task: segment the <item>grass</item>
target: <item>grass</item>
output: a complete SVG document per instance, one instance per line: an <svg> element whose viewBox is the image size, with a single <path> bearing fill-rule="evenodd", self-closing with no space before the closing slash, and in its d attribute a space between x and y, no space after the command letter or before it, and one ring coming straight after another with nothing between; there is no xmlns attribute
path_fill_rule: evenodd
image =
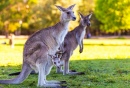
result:
<svg viewBox="0 0 130 88"><path fill-rule="evenodd" d="M81 54L79 54L79 51L78 47L74 52L70 62L70 69L74 69L80 72L85 72L85 75L67 75L63 76L62 74L56 74L55 72L55 68L54 66L51 72L47 77L48 80L66 80L67 82L67 87L70 88L130 88L130 53L129 55L130 49L130 39L86 39L88 40L84 40L84 52ZM12 77L8 76L8 74L13 72L20 71L21 69L22 60L22 56L23 46L26 40L25 39L23 40L16 40L16 44L15 48L12 49L8 44L6 45L1 44L0 47L0 79L5 79L14 78L14 76ZM37 82L37 75L30 75L23 83L16 85L8 85L0 84L0 88L36 88ZM6 39L2 39L1 38L0 43L4 41L7 42L9 41Z"/></svg>

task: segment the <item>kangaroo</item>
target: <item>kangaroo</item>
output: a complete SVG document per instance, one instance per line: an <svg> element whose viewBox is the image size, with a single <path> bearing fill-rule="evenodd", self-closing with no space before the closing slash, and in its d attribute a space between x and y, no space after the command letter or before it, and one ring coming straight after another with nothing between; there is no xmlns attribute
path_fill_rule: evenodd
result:
<svg viewBox="0 0 130 88"><path fill-rule="evenodd" d="M76 19L75 15L74 14L73 9L75 5L76 4L69 6L68 8L64 8L60 6L56 6L60 11L61 12L60 21L56 25L40 30L32 35L26 42L24 46L23 57L23 61L22 70L21 72L16 78L12 79L4 80L0 80L0 83L3 84L18 84L23 82L28 76L31 72L33 70L38 73L38 82L37 86L42 87L59 87L62 82L60 81L48 81L47 82L46 77L50 72L53 65L51 56L49 55L55 55L56 51L58 51L58 49L64 40L65 37L68 31L69 22L71 21L75 21Z"/></svg>
<svg viewBox="0 0 130 88"><path fill-rule="evenodd" d="M61 51L63 52L61 59L61 65L59 68L58 66L56 72L58 73L62 73L63 71L63 75L70 74L70 75L73 74L80 74L79 72L73 72L69 70L69 61L70 57L73 53L73 52L79 44L79 49L80 47L79 52L82 53L83 51L83 41L86 31L86 27L90 26L90 19L92 15L92 13L88 14L90 15L84 16L80 13L79 13L81 21L80 19L80 23L79 26L78 26L73 30L67 33L67 34L62 45L63 49L61 47ZM62 70L62 65L64 68L64 70ZM84 73L80 73L82 74Z"/></svg>

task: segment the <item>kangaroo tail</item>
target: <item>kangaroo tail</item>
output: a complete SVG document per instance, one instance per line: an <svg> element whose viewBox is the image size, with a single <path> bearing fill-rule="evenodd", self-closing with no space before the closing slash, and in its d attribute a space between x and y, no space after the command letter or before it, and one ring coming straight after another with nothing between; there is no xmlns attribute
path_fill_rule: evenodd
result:
<svg viewBox="0 0 130 88"><path fill-rule="evenodd" d="M17 84L21 83L27 78L30 73L31 73L32 69L28 64L24 63L22 69L21 73L15 78L14 79L4 80L0 80L0 84Z"/></svg>

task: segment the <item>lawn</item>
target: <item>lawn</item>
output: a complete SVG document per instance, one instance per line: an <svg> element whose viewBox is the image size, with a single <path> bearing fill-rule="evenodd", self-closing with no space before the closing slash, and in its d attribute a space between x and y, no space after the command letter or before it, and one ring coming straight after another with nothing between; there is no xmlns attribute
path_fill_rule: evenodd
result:
<svg viewBox="0 0 130 88"><path fill-rule="evenodd" d="M74 52L73 55L71 58L70 65L70 69L74 69L80 72L85 72L85 75L68 75L64 76L61 74L56 74L55 72L55 68L54 66L50 74L47 78L49 80L66 80L67 82L67 87L70 88L130 88L130 53L129 55L130 49L130 39L87 39L85 40L84 41L84 51L81 55L78 51L79 51L78 47ZM13 72L20 71L21 69L22 60L22 56L23 46L26 40L25 39L21 40L17 39L15 42L15 48L11 48L7 43L6 45L0 44L0 79L5 79L14 78L14 76L12 77L8 76L8 74ZM8 85L0 84L0 88L36 88L37 82L37 75L30 75L23 83L16 85ZM6 39L0 39L0 43L5 42L9 43L8 42L8 40Z"/></svg>

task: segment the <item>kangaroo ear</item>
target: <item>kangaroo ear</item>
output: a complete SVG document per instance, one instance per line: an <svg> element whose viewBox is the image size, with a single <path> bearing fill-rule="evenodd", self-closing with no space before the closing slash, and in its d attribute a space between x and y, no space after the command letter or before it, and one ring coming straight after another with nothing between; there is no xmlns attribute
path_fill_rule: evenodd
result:
<svg viewBox="0 0 130 88"><path fill-rule="evenodd" d="M66 9L60 6L54 5L62 12L66 10Z"/></svg>
<svg viewBox="0 0 130 88"><path fill-rule="evenodd" d="M72 4L74 5L69 6L67 9L72 10L76 4Z"/></svg>
<svg viewBox="0 0 130 88"><path fill-rule="evenodd" d="M91 18L92 14L91 12L88 16L89 20Z"/></svg>
<svg viewBox="0 0 130 88"><path fill-rule="evenodd" d="M80 18L83 19L84 17L79 11Z"/></svg>

